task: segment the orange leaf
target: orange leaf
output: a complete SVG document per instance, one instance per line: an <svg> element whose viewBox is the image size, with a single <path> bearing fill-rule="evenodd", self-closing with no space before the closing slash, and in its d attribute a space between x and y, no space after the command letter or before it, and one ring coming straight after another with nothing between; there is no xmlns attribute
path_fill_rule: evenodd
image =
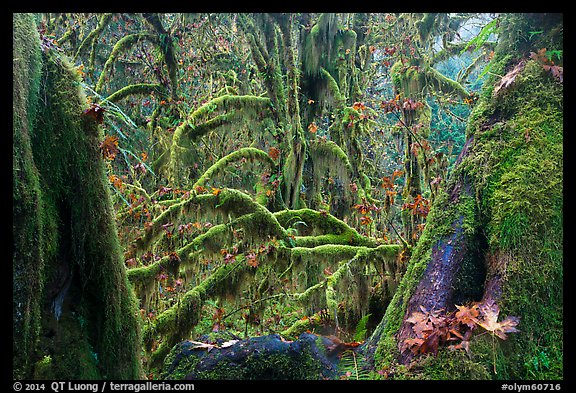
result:
<svg viewBox="0 0 576 393"><path fill-rule="evenodd" d="M478 305L476 304L470 307L464 306L455 305L458 309L455 315L457 319L460 323L464 324L471 328L473 328L478 322L477 318L479 315Z"/></svg>
<svg viewBox="0 0 576 393"><path fill-rule="evenodd" d="M318 129L318 127L314 121L313 123L312 123L308 126L308 130L312 133L316 133Z"/></svg>
<svg viewBox="0 0 576 393"><path fill-rule="evenodd" d="M103 142L99 145L103 158L111 160L114 160L119 151L118 148L118 136L106 135Z"/></svg>
<svg viewBox="0 0 576 393"><path fill-rule="evenodd" d="M280 150L274 147L271 147L269 150L268 154L270 158L274 159L272 160L277 160L280 154Z"/></svg>
<svg viewBox="0 0 576 393"><path fill-rule="evenodd" d="M221 189L220 188L216 188L212 187L212 195L217 196L218 196L221 191Z"/></svg>

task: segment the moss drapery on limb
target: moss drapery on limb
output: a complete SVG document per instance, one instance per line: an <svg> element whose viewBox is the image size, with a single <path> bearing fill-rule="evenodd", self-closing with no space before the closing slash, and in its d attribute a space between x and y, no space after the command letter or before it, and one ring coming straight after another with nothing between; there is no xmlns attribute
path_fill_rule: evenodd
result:
<svg viewBox="0 0 576 393"><path fill-rule="evenodd" d="M394 283L398 280L398 264L389 262L398 258L402 245L377 245L373 240L361 237L355 230L333 216L308 209L294 211L286 210L272 214L263 206L255 202L251 196L233 189L221 189L217 194L197 194L192 192L189 197L171 206L154 220L140 242L148 250L153 242L161 241L163 226L170 222L175 225L185 220L183 211L194 211L193 205L200 204L204 215L210 210L228 220L196 236L181 248L149 265L128 270L128 276L142 299L151 299L146 291L153 291L158 275L163 272L169 272L175 276L188 275L199 269L199 259L217 255L217 259L221 258L221 251L228 248L233 243L238 247L236 251L240 257L234 261L221 263L208 274L208 283L204 280L189 289L179 302L158 316L146 329L146 340L149 345L160 338L161 346L151 352L151 358L156 368L175 343L185 338L199 321L202 305L206 299L222 296L227 290L234 294L238 293L237 284L267 286L258 280L240 279L247 274L252 277L262 271L264 283L268 280L268 269L272 269L282 276L294 271L306 271L314 265L313 269L318 270L324 264L330 265L343 258L351 259L358 255L363 258L362 266L372 263L381 274L388 274ZM240 255L271 237L277 241L276 251L262 256L258 267L251 267ZM310 231L295 238L294 247L289 247L290 234L286 228L291 228L298 222L303 223ZM335 288L345 284L334 277L328 287L332 300L341 298L334 293ZM237 232L243 233L241 244L234 237ZM310 272L310 281L315 279ZM345 279L342 271L339 277Z"/></svg>
<svg viewBox="0 0 576 393"><path fill-rule="evenodd" d="M167 175L174 185L179 181L182 168L191 163L185 162L184 156L189 147L193 146L201 137L220 128L227 130L238 121L243 121L256 118L270 110L270 99L251 95L242 96L232 95L224 95L211 100L195 110L191 110L186 120L175 129L170 147L161 164L167 170Z"/></svg>
<svg viewBox="0 0 576 393"><path fill-rule="evenodd" d="M167 97L167 92L164 86L160 84L139 83L126 86L109 95L109 96L104 99L111 102L117 102L131 95L148 95L152 93L156 93L161 97Z"/></svg>
<svg viewBox="0 0 576 393"><path fill-rule="evenodd" d="M108 77L117 58L121 53L126 51L135 44L142 40L148 40L154 43L156 42L156 38L154 35L147 33L138 33L134 34L130 34L123 37L115 44L101 72L97 83L94 89L96 93L100 94L102 91L104 83L107 77Z"/></svg>
<svg viewBox="0 0 576 393"><path fill-rule="evenodd" d="M24 228L36 222L41 233L24 232L23 242L33 239L36 244L31 250L15 249L15 255L40 252L40 259L30 277L31 283L37 278L43 281L41 285L32 286L41 292L28 295L39 298L40 316L34 302L27 301L25 289L17 287L15 298L29 304L39 318L34 327L40 331L39 340L28 340L27 355L32 355L28 362L38 362L33 372L40 377L51 375L66 379L111 378L116 379L136 379L141 377L140 350L140 333L136 299L126 276L103 162L98 147L102 133L95 122L82 114L86 104L86 98L81 90L78 75L70 62L53 49L46 48L35 67L42 66L42 77L31 80L32 85L40 83L40 95L28 94L26 116L32 115L34 108L38 110L34 128L29 130L32 157L28 164L39 168L38 187L29 181L28 198L35 195L41 200L42 211L32 204L26 207L27 212L35 216ZM15 14L15 39L24 36L23 28L35 30L35 26L23 16ZM20 368L17 372L30 379L30 370ZM15 72L15 80L20 80L19 67ZM24 124L21 117L16 125L21 128ZM19 97L14 104L22 106L22 101ZM23 53L20 62L30 57ZM23 39L24 48L30 50ZM36 46L40 45L36 35ZM42 363L48 357L51 361Z"/></svg>

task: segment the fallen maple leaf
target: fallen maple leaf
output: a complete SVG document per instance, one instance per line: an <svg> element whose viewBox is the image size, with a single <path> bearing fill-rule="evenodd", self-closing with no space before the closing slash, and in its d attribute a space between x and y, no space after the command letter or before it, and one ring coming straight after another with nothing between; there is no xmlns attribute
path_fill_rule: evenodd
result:
<svg viewBox="0 0 576 393"><path fill-rule="evenodd" d="M455 305L458 309L455 315L458 321L463 324L473 329L477 323L478 325L478 319L479 314L478 305L474 303L471 307Z"/></svg>
<svg viewBox="0 0 576 393"><path fill-rule="evenodd" d="M219 348L225 348L233 345L239 341L240 340L230 340L221 344Z"/></svg>
<svg viewBox="0 0 576 393"><path fill-rule="evenodd" d="M483 318L477 323L482 327L503 340L507 340L507 333L513 333L519 331L516 327L519 322L519 317L509 317L500 322L497 322L500 310L498 304L490 300L489 302L480 304L479 308Z"/></svg>
<svg viewBox="0 0 576 393"><path fill-rule="evenodd" d="M493 94L495 96L499 94L502 89L506 89L511 86L514 82L516 78L523 70L526 64L524 61L521 61L509 72L501 79L494 89Z"/></svg>

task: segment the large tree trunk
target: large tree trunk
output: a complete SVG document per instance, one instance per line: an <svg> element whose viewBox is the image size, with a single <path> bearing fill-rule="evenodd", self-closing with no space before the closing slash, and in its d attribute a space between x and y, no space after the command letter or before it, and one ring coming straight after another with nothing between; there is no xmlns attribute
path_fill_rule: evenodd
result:
<svg viewBox="0 0 576 393"><path fill-rule="evenodd" d="M489 80L469 120L467 142L443 193L436 200L430 212L425 230L413 253L404 277L381 323L367 344L367 349L375 361L376 369L394 369L393 365L403 364L409 366L409 377L463 379L476 378L561 379L563 346L562 250L563 236L562 222L563 106L563 90L558 68L551 70L550 59L529 54L542 49L562 51L562 15L516 14L502 17L501 37L489 70L494 75ZM493 341L491 335L472 337L468 355L463 350L451 351L442 347L437 356L413 354L403 343L416 336L408 317L422 309L449 312L470 301L495 301L500 306L501 318L511 314L520 318L519 333L511 334L506 341ZM529 33L542 30L537 36Z"/></svg>
<svg viewBox="0 0 576 393"><path fill-rule="evenodd" d="M141 377L139 318L137 301L127 279L103 162L99 146L102 132L95 120L84 112L86 102L77 72L47 38L39 37L33 16L29 14L13 14L13 74L14 82L13 105L13 158L13 239L14 243L13 260L14 378L71 379L111 378L118 379L135 379Z"/></svg>

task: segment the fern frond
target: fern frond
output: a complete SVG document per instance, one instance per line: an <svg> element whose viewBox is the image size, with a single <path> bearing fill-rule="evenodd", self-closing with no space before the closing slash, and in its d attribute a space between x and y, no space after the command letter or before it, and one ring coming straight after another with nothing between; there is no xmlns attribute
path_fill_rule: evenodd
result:
<svg viewBox="0 0 576 393"><path fill-rule="evenodd" d="M366 360L361 356L357 355L354 350L349 349L345 351L340 354L340 360L338 366L339 372L342 379L366 380L371 378L370 368Z"/></svg>

